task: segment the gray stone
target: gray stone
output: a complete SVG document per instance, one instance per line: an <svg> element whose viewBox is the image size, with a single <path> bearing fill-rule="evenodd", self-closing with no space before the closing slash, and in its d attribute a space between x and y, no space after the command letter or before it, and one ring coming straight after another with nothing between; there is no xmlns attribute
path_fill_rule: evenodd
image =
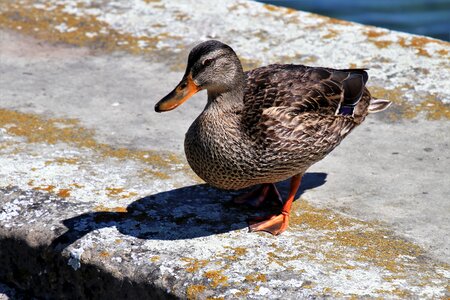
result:
<svg viewBox="0 0 450 300"><path fill-rule="evenodd" d="M449 43L249 2L225 1L213 9L204 1L177 2L161 1L111 2L92 6L59 1L63 8L52 8L52 0L42 4L24 1L18 8L5 1L1 11L10 12L0 23L5 28L0 33L0 280L43 298L203 298L212 297L260 299L331 297L437 298L448 296L449 266L449 159L449 85L448 59ZM248 233L246 220L249 216L268 213L238 208L227 203L235 193L216 190L203 184L187 167L182 151L184 132L205 104L205 94L201 92L175 111L164 114L153 113L153 104L173 88L181 77L187 53L193 43L211 37L230 43L248 66L277 62L290 62L338 67L370 67L371 90L380 97L390 97L395 103L389 111L371 116L325 159L311 168L305 176L294 209L290 229L279 237ZM78 17L70 22L22 21L32 11L33 16ZM282 193L288 192L285 182L278 184Z"/></svg>

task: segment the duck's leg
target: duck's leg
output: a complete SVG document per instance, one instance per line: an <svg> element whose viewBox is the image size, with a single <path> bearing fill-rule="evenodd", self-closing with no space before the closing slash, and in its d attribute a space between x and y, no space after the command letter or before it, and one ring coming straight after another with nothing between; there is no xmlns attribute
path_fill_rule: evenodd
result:
<svg viewBox="0 0 450 300"><path fill-rule="evenodd" d="M292 177L290 185L290 191L286 201L283 206L280 214L276 215L271 215L265 218L261 222L261 219L255 219L250 221L249 227L251 232L258 231L265 231L270 233L274 235L279 235L287 229L289 222L289 215L291 210L291 206L299 187L301 182L302 174L299 174Z"/></svg>
<svg viewBox="0 0 450 300"><path fill-rule="evenodd" d="M274 183L269 183L267 184L263 184L259 187L247 193L233 198L232 201L235 204L243 204L255 208L257 208L266 203L270 202L276 206L282 206L283 202L279 193Z"/></svg>

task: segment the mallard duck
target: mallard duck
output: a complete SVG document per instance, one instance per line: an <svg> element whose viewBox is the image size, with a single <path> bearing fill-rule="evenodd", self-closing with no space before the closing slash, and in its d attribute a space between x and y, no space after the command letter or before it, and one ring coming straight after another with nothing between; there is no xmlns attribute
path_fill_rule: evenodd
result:
<svg viewBox="0 0 450 300"><path fill-rule="evenodd" d="M233 49L220 41L210 40L195 46L190 52L184 76L177 87L155 105L156 113L173 110L200 90L207 90L208 100L203 112L198 116L186 133L184 147L187 160L194 172L208 184L221 189L235 190L257 185L261 187L243 196L237 197L234 202L240 204L251 203L258 206L268 201L277 201L280 196L274 183L291 178L290 189L287 199L282 203L280 213L250 221L250 231L265 231L277 235L285 231L288 226L291 206L301 181L302 176L311 165L321 160L337 146L370 113L381 111L390 105L391 101L372 98L365 85L368 79L366 69L336 69L288 64L273 64L244 72L240 61Z"/></svg>

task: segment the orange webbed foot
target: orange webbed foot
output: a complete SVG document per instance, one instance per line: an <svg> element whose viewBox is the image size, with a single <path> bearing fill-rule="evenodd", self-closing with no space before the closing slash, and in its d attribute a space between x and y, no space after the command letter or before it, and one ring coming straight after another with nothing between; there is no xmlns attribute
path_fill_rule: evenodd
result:
<svg viewBox="0 0 450 300"><path fill-rule="evenodd" d="M271 216L260 218L262 217L254 218L249 220L249 226L250 232L264 231L270 233L274 235L278 235L285 231L288 227L289 223L289 214L285 212L280 213L282 214L276 215L269 215Z"/></svg>
<svg viewBox="0 0 450 300"><path fill-rule="evenodd" d="M249 220L249 226L250 232L261 231L269 232L274 235L278 235L285 231L289 224L289 214L291 210L291 206L301 182L302 174L299 174L292 177L290 187L290 191L286 201L283 205L282 209L280 214L276 215L272 215L264 218L256 218Z"/></svg>

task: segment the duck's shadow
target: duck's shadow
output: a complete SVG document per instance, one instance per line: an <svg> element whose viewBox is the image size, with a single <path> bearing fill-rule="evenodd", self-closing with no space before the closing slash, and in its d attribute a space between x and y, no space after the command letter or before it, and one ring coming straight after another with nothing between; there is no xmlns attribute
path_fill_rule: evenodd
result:
<svg viewBox="0 0 450 300"><path fill-rule="evenodd" d="M203 184L180 188L148 196L134 201L127 207L126 212L90 212L62 221L68 230L52 242L52 246L62 249L79 239L90 232L101 228L114 226L121 233L143 239L168 240L188 239L232 231L243 228L247 226L246 219L251 215L255 215L255 211L234 206L230 204L231 198L239 192L222 191ZM297 197L305 191L319 186L325 183L327 174L323 173L306 173L303 177L301 186L298 192ZM289 181L277 185L284 199L289 188Z"/></svg>

